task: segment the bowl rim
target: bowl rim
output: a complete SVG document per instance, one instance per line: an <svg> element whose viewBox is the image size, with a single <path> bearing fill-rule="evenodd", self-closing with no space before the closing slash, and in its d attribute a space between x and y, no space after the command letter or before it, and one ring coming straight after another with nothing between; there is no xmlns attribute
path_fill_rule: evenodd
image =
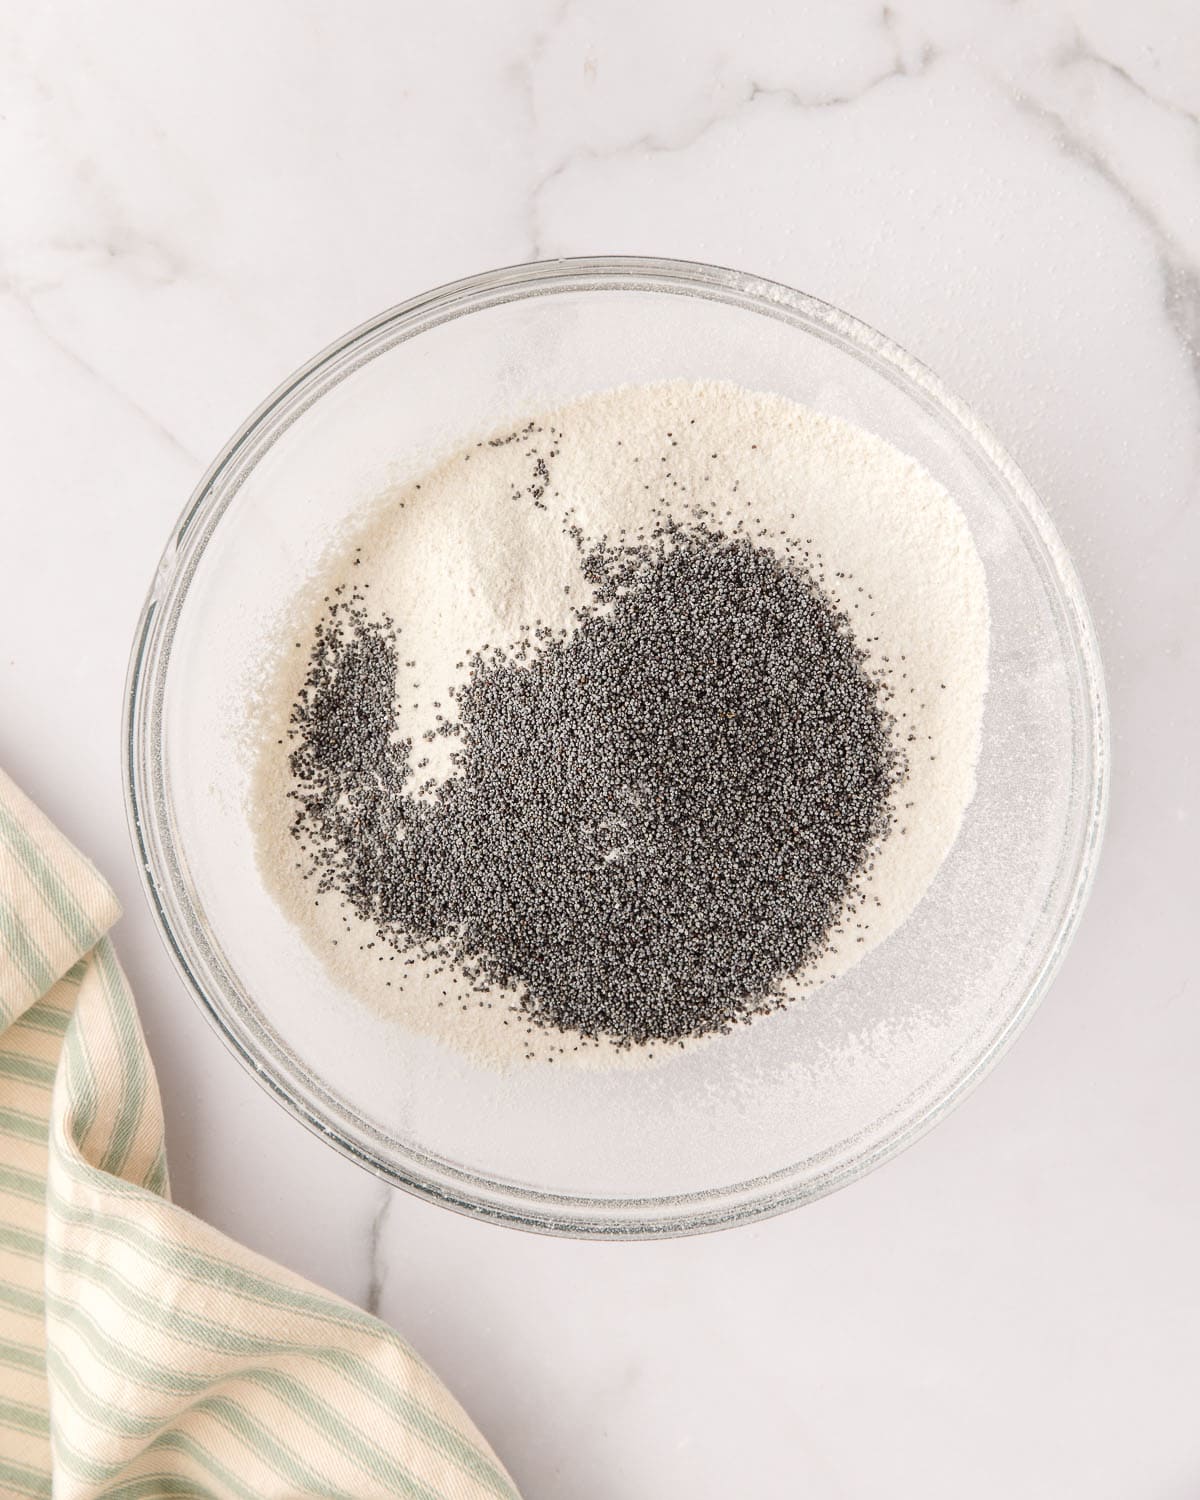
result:
<svg viewBox="0 0 1200 1500"><path fill-rule="evenodd" d="M697 261L604 254L515 264L450 282L397 304L345 333L288 376L242 423L201 477L168 538L137 623L126 677L122 762L127 822L145 893L168 954L202 1012L230 1050L279 1103L321 1138L386 1181L473 1217L553 1235L600 1239L665 1238L757 1221L824 1196L900 1153L936 1124L984 1078L1022 1030L1045 993L1076 931L1094 876L1106 821L1109 789L1107 698L1095 631L1077 575L1053 524L1025 476L986 426L929 369L868 324L819 299L763 277ZM193 575L211 535L258 456L326 391L378 354L444 321L508 301L572 290L636 290L706 297L781 319L829 338L902 388L979 456L1019 504L1055 588L1081 681L1085 756L1081 831L1062 916L1020 1001L939 1094L908 1115L903 1103L890 1112L894 1124L859 1151L832 1148L827 1168L812 1170L819 1156L734 1185L652 1198L579 1196L539 1191L489 1179L394 1141L324 1088L259 1017L256 1038L232 1012L233 997L209 992L221 983L191 926L204 918L182 892L181 866L170 835L161 754L164 689L174 630Z"/></svg>

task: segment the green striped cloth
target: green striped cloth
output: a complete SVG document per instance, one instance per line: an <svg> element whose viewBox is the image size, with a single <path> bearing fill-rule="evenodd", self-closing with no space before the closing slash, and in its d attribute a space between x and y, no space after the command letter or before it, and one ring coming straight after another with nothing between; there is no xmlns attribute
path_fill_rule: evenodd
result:
<svg viewBox="0 0 1200 1500"><path fill-rule="evenodd" d="M517 1496L500 1463L445 1387L392 1330L359 1310L237 1245L169 1201L160 1098L131 995L106 933L120 912L109 886L0 772L0 1495L154 1500L158 1497L411 1497L416 1500Z"/></svg>

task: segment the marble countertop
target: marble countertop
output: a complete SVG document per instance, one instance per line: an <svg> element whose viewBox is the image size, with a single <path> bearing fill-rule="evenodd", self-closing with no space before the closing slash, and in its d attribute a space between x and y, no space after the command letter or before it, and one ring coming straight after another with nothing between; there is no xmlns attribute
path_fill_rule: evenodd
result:
<svg viewBox="0 0 1200 1500"><path fill-rule="evenodd" d="M4 532L0 555L0 761L110 875L127 908L117 933L163 1086L175 1196L252 1246L379 1312L407 1335L456 1390L532 1500L909 1496L1180 1500L1200 1494L1200 1086L1200 1018L1185 935L1195 916L1197 479L1200 456L1200 29L1192 0L984 0L871 3L553 0L461 6L287 3L88 7L12 0L0 20L0 371L4 408ZM323 1146L273 1104L221 1046L175 978L143 900L126 834L118 763L123 681L133 627L164 538L204 467L245 414L310 353L381 308L461 274L531 258L606 250L701 258L771 275L857 313L926 361L990 423L1031 477L1072 550L1096 614L1112 696L1114 784L1107 850L1079 936L1041 1012L1000 1067L951 1118L895 1162L844 1192L773 1222L694 1240L628 1247L552 1241L477 1224L389 1190Z"/></svg>

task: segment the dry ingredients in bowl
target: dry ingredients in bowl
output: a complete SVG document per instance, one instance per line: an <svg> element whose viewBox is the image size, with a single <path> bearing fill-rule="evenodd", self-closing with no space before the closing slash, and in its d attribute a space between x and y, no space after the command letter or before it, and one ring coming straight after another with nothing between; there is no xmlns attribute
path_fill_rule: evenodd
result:
<svg viewBox="0 0 1200 1500"><path fill-rule="evenodd" d="M952 843L973 790L988 661L985 577L961 511L930 475L877 437L779 398L723 384L673 383L606 392L475 441L420 480L390 492L330 557L293 615L260 728L252 802L265 880L339 979L378 1009L491 1063L524 1058L627 1066L797 1001L805 988L843 972L913 910Z"/></svg>

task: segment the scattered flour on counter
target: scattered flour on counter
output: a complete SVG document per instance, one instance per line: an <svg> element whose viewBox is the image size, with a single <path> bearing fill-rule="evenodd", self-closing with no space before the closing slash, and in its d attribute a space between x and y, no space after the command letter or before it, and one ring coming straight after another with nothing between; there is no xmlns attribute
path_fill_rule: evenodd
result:
<svg viewBox="0 0 1200 1500"><path fill-rule="evenodd" d="M394 623L403 673L395 692L395 734L419 747L410 792L426 798L456 773L457 735L433 731L466 683L471 658L482 650L514 651L532 630L570 638L590 591L578 537L627 542L664 517L687 527L702 523L785 555L802 548L865 653L864 671L887 682L896 735L908 760L890 828L864 876L862 940L835 943L783 986L799 1005L806 989L843 972L897 928L918 902L950 849L973 791L987 678L988 616L984 571L963 515L945 490L918 464L875 436L786 400L724 384L672 383L604 392L471 442L426 474L383 495L331 550L280 624L279 651L254 723L252 806L260 868L269 889L337 980L380 1013L498 1067L526 1060L625 1068L673 1056L678 1043L623 1047L535 1025L506 990L485 992L441 958L397 951L332 892L316 895L309 865L294 836L293 712L304 686L314 637L329 603L353 592Z"/></svg>

